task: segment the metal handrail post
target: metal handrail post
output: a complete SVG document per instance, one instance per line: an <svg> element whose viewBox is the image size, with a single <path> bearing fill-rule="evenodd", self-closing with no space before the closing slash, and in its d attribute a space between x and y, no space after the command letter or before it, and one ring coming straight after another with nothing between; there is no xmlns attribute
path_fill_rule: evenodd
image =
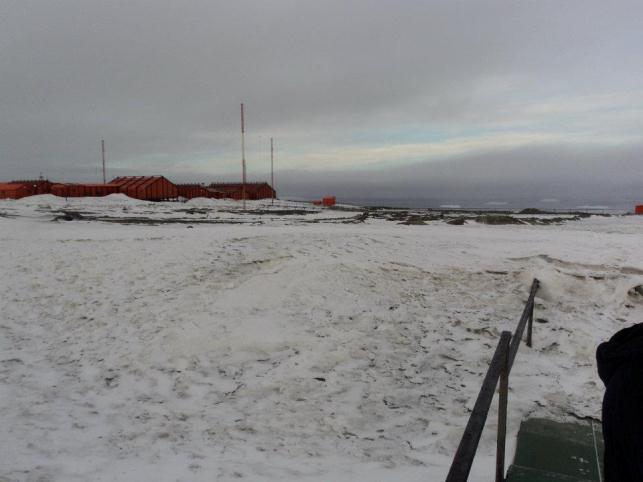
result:
<svg viewBox="0 0 643 482"><path fill-rule="evenodd" d="M539 287L539 280L534 279L531 287L530 294L517 327L515 331L511 342L509 364L509 371L511 371L512 366L524 333L525 328L531 311L533 307L531 303L535 298L535 294Z"/></svg>
<svg viewBox="0 0 643 482"><path fill-rule="evenodd" d="M505 465L509 376L526 327L527 329L527 345L531 347L533 327L535 296L540 284L537 278L532 283L529 296L513 336L509 331L503 331L487 371L471 414L447 476L446 482L466 482L468 478L496 388L499 383L499 400L496 463L496 482L505 482Z"/></svg>
<svg viewBox="0 0 643 482"><path fill-rule="evenodd" d="M506 443L507 421L508 394L509 362L509 355L508 351L504 361L504 365L500 375L499 386L499 400L498 417L497 440L496 463L496 482L504 482L504 475L505 453Z"/></svg>
<svg viewBox="0 0 643 482"><path fill-rule="evenodd" d="M526 342L527 346L531 348L532 346L532 336L533 326L534 310L534 306L535 302L532 298L531 304L528 321L527 334L527 338Z"/></svg>
<svg viewBox="0 0 643 482"><path fill-rule="evenodd" d="M506 365L511 337L511 332L503 331L486 374L468 422L445 482L463 482L467 481L479 442L500 375Z"/></svg>

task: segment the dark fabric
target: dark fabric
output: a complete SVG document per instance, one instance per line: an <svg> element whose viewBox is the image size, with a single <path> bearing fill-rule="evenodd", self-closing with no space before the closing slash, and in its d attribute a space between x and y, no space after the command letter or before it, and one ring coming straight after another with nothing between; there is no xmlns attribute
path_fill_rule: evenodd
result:
<svg viewBox="0 0 643 482"><path fill-rule="evenodd" d="M602 411L602 421L605 446L605 482L643 482L643 323L619 331L609 341L599 345L597 351L597 362L599 375L606 387Z"/></svg>

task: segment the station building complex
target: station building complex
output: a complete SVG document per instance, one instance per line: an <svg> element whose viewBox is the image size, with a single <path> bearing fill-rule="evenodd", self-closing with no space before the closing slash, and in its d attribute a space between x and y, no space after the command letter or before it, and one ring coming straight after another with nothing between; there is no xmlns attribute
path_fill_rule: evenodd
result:
<svg viewBox="0 0 643 482"><path fill-rule="evenodd" d="M183 199L191 199L199 197L218 199L231 199L240 200L244 198L245 190L245 199L252 200L276 198L276 191L267 182L239 183L213 183L209 185L196 183L190 184L174 184L163 176L120 176L105 184L55 183L43 179L33 180L22 180L0 183L0 199L16 199L41 194L51 194L63 197L100 197L116 193L122 193L133 198L152 201L173 201Z"/></svg>

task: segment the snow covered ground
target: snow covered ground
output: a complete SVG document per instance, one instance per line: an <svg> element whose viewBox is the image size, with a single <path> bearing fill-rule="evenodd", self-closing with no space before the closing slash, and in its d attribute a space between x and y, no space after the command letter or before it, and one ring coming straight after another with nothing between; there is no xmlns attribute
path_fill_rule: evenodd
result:
<svg viewBox="0 0 643 482"><path fill-rule="evenodd" d="M0 481L423 481L444 479L501 330L515 328L533 276L542 280L535 316L548 321L534 326L534 348L521 347L510 379L509 428L515 434L521 419L531 414L558 418L599 416L602 388L595 372L594 347L621 327L643 320L643 297L630 289L643 283L643 217L597 217L551 226L489 226L470 221L459 227L438 222L415 226L370 217L359 223L359 212L324 210L300 203L249 203L249 212L241 213L236 202L197 200L184 204L139 202L119 195L100 199L65 200L47 196L0 202ZM495 456L495 402L470 481L490 480Z"/></svg>

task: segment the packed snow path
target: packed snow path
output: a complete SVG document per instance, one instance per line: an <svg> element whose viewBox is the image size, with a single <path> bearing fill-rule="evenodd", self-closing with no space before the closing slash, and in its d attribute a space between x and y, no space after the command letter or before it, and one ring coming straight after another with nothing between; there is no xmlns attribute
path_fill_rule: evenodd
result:
<svg viewBox="0 0 643 482"><path fill-rule="evenodd" d="M561 226L403 226L380 220L359 224L294 224L273 219L272 225L178 225L142 226L79 221L54 223L41 207L5 203L15 217L0 217L0 261L4 271L0 281L0 481L40 481L385 480L443 480L501 330L515 328L532 277L541 279L535 314L548 322L534 324L534 348L521 347L511 377L509 429L515 432L525 414L558 418L599 415L602 390L594 368L594 347L622 326L643 319L643 301L631 288L643 282L643 256L640 249L643 218L596 218ZM487 480L493 472L495 416L491 412L471 480ZM172 207L161 204L146 208L162 214Z"/></svg>

